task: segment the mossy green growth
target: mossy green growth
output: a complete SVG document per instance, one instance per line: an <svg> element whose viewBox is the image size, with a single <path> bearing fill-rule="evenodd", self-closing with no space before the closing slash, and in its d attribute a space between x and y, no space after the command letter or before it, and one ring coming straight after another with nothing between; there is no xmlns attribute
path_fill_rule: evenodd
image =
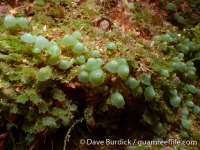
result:
<svg viewBox="0 0 200 150"><path fill-rule="evenodd" d="M57 65L60 61L60 60L59 56L52 56L48 59L48 63L52 65Z"/></svg>
<svg viewBox="0 0 200 150"><path fill-rule="evenodd" d="M22 74L29 76L34 76L36 72L34 68L30 67L24 67L22 70Z"/></svg>
<svg viewBox="0 0 200 150"><path fill-rule="evenodd" d="M45 3L44 0L35 0L36 5L37 4L42 5Z"/></svg>

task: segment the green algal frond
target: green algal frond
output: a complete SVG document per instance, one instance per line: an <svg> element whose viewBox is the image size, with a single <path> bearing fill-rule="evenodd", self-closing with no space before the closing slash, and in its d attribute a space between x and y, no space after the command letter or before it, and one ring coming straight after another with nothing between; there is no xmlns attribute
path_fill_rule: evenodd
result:
<svg viewBox="0 0 200 150"><path fill-rule="evenodd" d="M49 126L51 128L55 128L57 125L56 120L52 117L46 117L42 119L42 121L44 125L45 126Z"/></svg>
<svg viewBox="0 0 200 150"><path fill-rule="evenodd" d="M22 73L25 75L30 76L34 76L36 72L36 70L34 68L30 67L25 67L22 69Z"/></svg>
<svg viewBox="0 0 200 150"><path fill-rule="evenodd" d="M2 74L9 75L13 70L7 63L1 62L0 62L0 71L4 73Z"/></svg>
<svg viewBox="0 0 200 150"><path fill-rule="evenodd" d="M14 53L10 53L9 56L11 57L12 61L21 62L22 61L24 56L20 55L22 54Z"/></svg>
<svg viewBox="0 0 200 150"><path fill-rule="evenodd" d="M25 104L29 99L25 93L22 93L15 98L17 103L20 103Z"/></svg>
<svg viewBox="0 0 200 150"><path fill-rule="evenodd" d="M16 81L21 79L21 75L20 72L14 72L9 76L9 80L12 81Z"/></svg>
<svg viewBox="0 0 200 150"><path fill-rule="evenodd" d="M45 130L46 126L43 125L45 124L41 121L36 121L34 128L37 132L41 132L41 131Z"/></svg>
<svg viewBox="0 0 200 150"><path fill-rule="evenodd" d="M74 104L70 104L72 105L69 105L67 110L68 112L72 112L77 110L77 106Z"/></svg>
<svg viewBox="0 0 200 150"><path fill-rule="evenodd" d="M36 105L38 105L43 101L40 95L36 94L31 96L30 95L30 100Z"/></svg>
<svg viewBox="0 0 200 150"><path fill-rule="evenodd" d="M17 128L17 124L13 123L7 123L6 126L6 130L9 130L14 127Z"/></svg>
<svg viewBox="0 0 200 150"><path fill-rule="evenodd" d="M39 113L44 113L48 111L49 109L49 104L46 102L42 101L38 106Z"/></svg>
<svg viewBox="0 0 200 150"><path fill-rule="evenodd" d="M27 110L24 116L25 116L26 119L30 121L34 121L35 119L35 112L31 110L32 111Z"/></svg>
<svg viewBox="0 0 200 150"><path fill-rule="evenodd" d="M2 54L0 54L0 60L7 61L8 61L12 60L11 56Z"/></svg>
<svg viewBox="0 0 200 150"><path fill-rule="evenodd" d="M30 143L34 141L34 136L30 134L27 134L25 138L25 142L26 140L29 144Z"/></svg>
<svg viewBox="0 0 200 150"><path fill-rule="evenodd" d="M54 115L52 116L57 116L57 117L66 115L67 113L67 111L60 108L54 108L56 107L52 108L50 111L50 114Z"/></svg>
<svg viewBox="0 0 200 150"><path fill-rule="evenodd" d="M60 119L62 119L62 123L64 126L68 126L70 124L70 120L68 116L60 116Z"/></svg>
<svg viewBox="0 0 200 150"><path fill-rule="evenodd" d="M51 95L52 95L53 98L58 100L61 101L65 100L65 96L66 96L63 92L62 90L57 89L53 91Z"/></svg>
<svg viewBox="0 0 200 150"><path fill-rule="evenodd" d="M10 87L10 88L3 89L2 91L5 97L12 99L16 96L16 93L14 89Z"/></svg>
<svg viewBox="0 0 200 150"><path fill-rule="evenodd" d="M26 95L30 97L31 96L36 94L36 93L35 89L31 88L27 88L25 91Z"/></svg>
<svg viewBox="0 0 200 150"><path fill-rule="evenodd" d="M33 122L31 122L24 124L22 127L22 129L26 132L30 133L31 134L35 133L34 124Z"/></svg>
<svg viewBox="0 0 200 150"><path fill-rule="evenodd" d="M17 105L13 105L10 109L9 111L10 113L14 113L14 114L18 112L19 109Z"/></svg>

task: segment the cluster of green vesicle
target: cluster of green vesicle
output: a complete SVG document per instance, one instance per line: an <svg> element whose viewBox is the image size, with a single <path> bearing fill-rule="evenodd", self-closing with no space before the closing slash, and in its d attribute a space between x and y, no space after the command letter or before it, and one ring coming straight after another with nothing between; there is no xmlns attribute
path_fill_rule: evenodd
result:
<svg viewBox="0 0 200 150"><path fill-rule="evenodd" d="M89 52L89 57L91 58L88 58L87 62L78 68L79 75L78 76L79 81L84 82L88 82L88 81L94 85L97 86L101 85L104 81L105 75L104 71L105 69L109 72L114 73L118 73L119 77L123 78L121 79L125 79L128 77L129 73L129 67L127 61L123 58L118 58L114 60L110 60L105 66L104 68L100 67L104 64L104 61L100 58L99 57L101 56L98 50L92 50L90 51ZM111 43L111 45L113 44L115 43ZM82 50L81 54L83 52Z"/></svg>
<svg viewBox="0 0 200 150"><path fill-rule="evenodd" d="M176 51L178 52L177 56L174 57L170 60L172 60L171 67L172 69L184 74L187 78L192 79L196 78L195 77L195 73L196 69L193 62L188 60L189 61L185 62L185 57L186 59L192 55L194 55L194 57L199 57L200 50L200 46L197 44L191 41L180 34L168 32L169 33L164 34L160 36L155 36L153 39L156 41L158 41L162 43L160 44L165 46L161 49L165 52ZM169 70L164 69L166 70L161 70L161 74L167 77L169 77Z"/></svg>
<svg viewBox="0 0 200 150"><path fill-rule="evenodd" d="M181 98L177 95L177 90L175 89L171 90L170 91L171 97L170 98L170 102L173 107L180 107L181 102Z"/></svg>
<svg viewBox="0 0 200 150"><path fill-rule="evenodd" d="M129 66L125 59L121 58L117 58L116 60L112 60L107 63L105 67L106 69L107 70L112 73L117 73L119 77L123 78L121 79L126 79L128 76L130 71L129 70Z"/></svg>
<svg viewBox="0 0 200 150"><path fill-rule="evenodd" d="M174 19L179 23L183 24L184 22L184 18L177 13L174 13L173 15L173 19ZM175 12L176 10L176 5L173 3L167 3L166 8L171 11Z"/></svg>
<svg viewBox="0 0 200 150"><path fill-rule="evenodd" d="M29 23L27 19L24 17L17 17L17 18L13 16L9 15L5 17L4 24L6 27L7 28L9 28L17 26L17 25L23 29L29 28L28 27L28 23Z"/></svg>
<svg viewBox="0 0 200 150"><path fill-rule="evenodd" d="M48 61L50 65L57 65L60 69L65 70L69 68L72 64L72 63L71 59L66 58L62 56L61 55L61 50L57 43L54 41L50 41L44 37L42 36L34 36L28 33L26 33L20 36L21 40L29 44L31 48L31 50L30 50L33 54L38 55L44 51L45 51L46 54L49 55Z"/></svg>
<svg viewBox="0 0 200 150"><path fill-rule="evenodd" d="M86 82L91 81L89 82L96 86L97 86L101 85L104 81L105 75L104 71L101 69L101 65L105 64L104 63L102 59L98 58L97 59L95 58L90 58L88 59L86 64L79 67L78 71L79 73L78 77L79 81L84 82Z"/></svg>
<svg viewBox="0 0 200 150"><path fill-rule="evenodd" d="M199 97L200 91L200 89L197 89L194 83L195 83L195 79L197 78L196 71L193 61L199 59L200 49L200 45L193 41L180 34L176 33L168 32L167 33L159 36L155 36L153 39L155 40L158 47L161 51L168 54L170 53L174 53L175 55L171 58L171 62L167 65L169 65L168 69L160 69L159 73L167 78L171 76L176 77L182 79L182 82L180 82L182 87L176 85L176 86L169 87L169 103L175 108L180 109L182 110L182 114L180 118L180 125L181 123L180 133L183 138L187 138L191 136L192 124L191 118L195 117L198 118L200 117L200 111L199 102L194 102L194 97ZM168 4L167 7L170 10L175 10L175 8L173 4ZM153 129L155 132L159 134L158 130ZM157 128L155 129L158 129L158 125ZM161 128L161 124L160 127Z"/></svg>

